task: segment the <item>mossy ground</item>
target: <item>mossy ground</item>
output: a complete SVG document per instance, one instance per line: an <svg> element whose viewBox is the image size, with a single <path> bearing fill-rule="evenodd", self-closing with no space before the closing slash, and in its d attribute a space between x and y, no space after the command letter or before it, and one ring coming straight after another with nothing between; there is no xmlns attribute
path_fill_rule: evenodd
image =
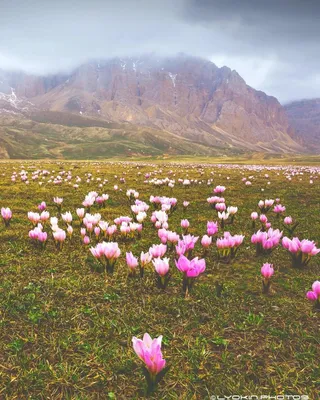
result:
<svg viewBox="0 0 320 400"><path fill-rule="evenodd" d="M0 164L0 206L9 206L14 214L10 228L0 227L0 399L139 399L144 397L144 380L141 370L141 363L133 352L131 338L148 332L153 336L163 335L163 353L170 369L152 399L209 399L211 395L306 394L311 399L318 399L320 390L320 357L319 314L304 297L314 280L319 279L319 256L314 258L305 270L291 269L289 254L279 246L269 257L257 258L250 237L253 232L250 217L260 199L279 197L287 208L286 215L290 215L300 222L296 232L299 237L320 241L320 193L319 178L310 184L310 172L293 176L291 182L285 178L284 171L274 170L251 171L244 169L183 164L173 166L164 164L156 165L112 163L71 162L4 162ZM232 265L219 264L214 246L209 253L206 272L197 280L191 298L185 299L181 292L182 277L173 262L174 254L170 252L172 277L166 292L156 289L154 275L151 267L146 271L144 279L128 279L124 253L131 250L136 256L158 241L156 230L149 221L151 209L140 240L119 242L122 253L112 277L92 271L87 262L89 248L81 244L75 209L81 206L85 194L92 190L110 194L110 199L102 209L94 208L108 222L121 215L130 215L126 189L132 188L140 192L140 199L148 202L151 194L178 198L178 209L169 216L169 229L180 231L180 220L187 217L190 222L190 233L201 236L206 233L206 221L217 219L217 214L206 202L214 186L220 184L228 187L224 195L228 204L240 207L234 224L227 227L233 233L243 233L247 238ZM57 215L52 200L54 196L64 197L63 211L71 211L74 218L74 238L66 243L61 252L56 251L51 236L45 251L34 247L27 235L32 226L26 217L29 210L37 211L37 204L46 200L51 215ZM65 169L82 178L79 188L75 189L66 183L58 186L46 183L40 187L37 180L27 185L18 181L12 185L10 178L13 170L20 171L22 165L28 172L39 168L57 172ZM144 183L144 174L152 171L152 177L166 177L171 169L173 179L184 178L203 180L187 189L177 182L173 189ZM260 269L263 262L273 262L276 270L270 296L262 295ZM101 189L97 180L85 184L84 174L89 173L110 181ZM284 228L271 211L269 217L275 227ZM252 186L246 186L240 179L253 175ZM201 256L203 251L198 243L194 254ZM191 201L185 213L182 205L183 200ZM217 292L216 284L224 285L220 297ZM214 183L209 187L205 182L212 178ZM113 191L114 183L122 190ZM125 178L125 183L118 182L121 177Z"/></svg>

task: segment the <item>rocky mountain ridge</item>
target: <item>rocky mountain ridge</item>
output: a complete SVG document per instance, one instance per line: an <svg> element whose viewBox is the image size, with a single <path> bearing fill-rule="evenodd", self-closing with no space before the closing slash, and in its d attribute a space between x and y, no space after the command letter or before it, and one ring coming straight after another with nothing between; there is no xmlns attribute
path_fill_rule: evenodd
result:
<svg viewBox="0 0 320 400"><path fill-rule="evenodd" d="M19 114L29 118L42 112L61 112L109 122L125 123L168 132L209 147L237 149L271 152L304 152L303 148L294 138L285 110L277 99L247 85L237 72L227 67L219 68L210 61L181 54L175 57L161 58L149 54L138 58L119 58L89 62L69 73L50 76L33 76L17 72L0 71L0 109Z"/></svg>

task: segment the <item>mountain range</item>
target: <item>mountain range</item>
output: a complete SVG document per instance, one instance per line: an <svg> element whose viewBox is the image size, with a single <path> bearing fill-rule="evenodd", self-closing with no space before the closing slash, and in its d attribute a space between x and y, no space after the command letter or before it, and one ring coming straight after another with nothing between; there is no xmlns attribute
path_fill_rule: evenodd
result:
<svg viewBox="0 0 320 400"><path fill-rule="evenodd" d="M317 122L320 118L320 102L310 107L310 101L294 103L283 107L276 98L251 88L236 71L226 67L219 68L210 61L181 54L174 57L158 57L152 54L134 58L118 58L89 62L68 73L45 76L34 76L23 72L0 70L0 158L94 158L127 155L152 156L164 154L177 155L184 154L208 156L238 154L250 152L291 153L313 152L320 134Z"/></svg>

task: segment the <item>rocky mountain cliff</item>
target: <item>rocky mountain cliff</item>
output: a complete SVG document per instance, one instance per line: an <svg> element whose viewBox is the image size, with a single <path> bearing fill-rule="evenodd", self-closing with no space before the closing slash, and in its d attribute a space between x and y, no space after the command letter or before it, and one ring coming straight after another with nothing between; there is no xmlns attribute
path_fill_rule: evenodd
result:
<svg viewBox="0 0 320 400"><path fill-rule="evenodd" d="M257 151L284 152L301 152L304 148L293 139L285 110L275 98L249 87L237 72L226 67L219 68L209 61L181 54L170 58L158 58L152 54L138 58L125 58L91 62L81 66L69 74L41 77L27 75L23 73L0 71L0 108L8 113L16 113L20 110L23 115L31 119L40 112L61 112L111 122L126 123L166 131L206 146Z"/></svg>
<svg viewBox="0 0 320 400"><path fill-rule="evenodd" d="M313 151L320 150L320 98L315 99L296 101L291 103L285 106L286 111L289 119L290 124L295 131L295 133L302 143L309 149Z"/></svg>

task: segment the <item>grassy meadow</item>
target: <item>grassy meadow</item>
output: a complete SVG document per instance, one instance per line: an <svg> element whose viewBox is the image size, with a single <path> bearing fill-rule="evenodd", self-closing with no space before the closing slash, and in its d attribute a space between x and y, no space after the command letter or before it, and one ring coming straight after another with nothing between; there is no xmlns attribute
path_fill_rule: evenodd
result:
<svg viewBox="0 0 320 400"><path fill-rule="evenodd" d="M302 269L292 269L289 253L280 245L268 256L257 256L250 237L260 226L253 228L250 214L258 209L259 200L279 198L286 211L280 219L270 210L267 215L272 227L284 230L283 217L291 215L299 224L294 235L320 243L320 171L317 167L289 166L226 165L193 163L186 158L183 162L172 164L165 160L154 164L141 161L134 162L32 161L4 161L0 163L0 207L10 207L13 213L10 227L0 224L0 398L13 400L30 399L140 399L146 397L142 363L132 349L132 336L141 338L146 331L153 337L163 335L162 351L169 369L150 399L208 399L215 395L308 395L310 399L318 399L320 391L320 314L306 298L306 293L320 276L320 255L314 256L308 266ZM153 208L149 200L151 195L174 197L178 200L176 209L169 213L169 229L182 235L180 221L185 218L190 222L189 233L200 237L192 254L203 258L204 252L200 242L207 229L207 221L218 221L217 212L207 202L216 185L225 185L226 191L222 194L227 205L239 207L233 223L218 231L214 238L223 236L223 231L246 235L236 257L229 265L218 260L216 246L212 244L206 256L206 271L197 278L189 297L185 298L182 292L182 273L174 266L175 251L168 249L166 255L170 260L171 278L165 290L156 288L154 266L149 263L143 277L128 278L126 251L138 256L160 242L156 229L150 220ZM112 276L95 270L89 248L101 241L92 235L90 245L83 244L76 209L81 207L86 194L91 191L108 194L109 198L101 209L94 203L89 212L101 214L102 219L112 224L116 217L131 216L130 203L125 193L131 188L139 192L139 199L150 205L141 234L133 239L123 239L119 233L114 238L122 251ZM37 206L45 200L50 216L59 216L52 199L57 196L63 198L62 212L71 211L73 218L73 236L66 240L60 252L55 246L49 223L43 228L49 233L45 249L34 244L28 236L32 225L27 216L28 211L38 212ZM261 265L267 262L272 263L275 269L270 294L262 294ZM152 183L153 179L167 179L175 180L174 187ZM23 170L28 171L28 184L22 181L19 174ZM59 174L62 178L60 185L52 182ZM179 179L192 181L189 186L182 185ZM47 170L49 175L35 174L37 170ZM191 202L187 208L182 207L183 201ZM67 228L60 217L59 226ZM16 171L16 182L10 179ZM245 185L245 177L252 185Z"/></svg>

